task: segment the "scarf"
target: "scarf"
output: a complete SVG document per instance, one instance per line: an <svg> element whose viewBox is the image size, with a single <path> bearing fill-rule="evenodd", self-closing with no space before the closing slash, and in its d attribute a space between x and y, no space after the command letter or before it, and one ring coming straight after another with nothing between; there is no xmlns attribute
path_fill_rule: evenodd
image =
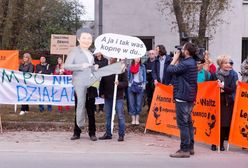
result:
<svg viewBox="0 0 248 168"><path fill-rule="evenodd" d="M222 81L224 81L224 78L228 76L230 73L230 71L225 71L221 69L218 69L216 73L217 78Z"/></svg>
<svg viewBox="0 0 248 168"><path fill-rule="evenodd" d="M138 73L140 66L140 64L135 65L134 63L132 66L131 64L130 71L133 75L134 74Z"/></svg>

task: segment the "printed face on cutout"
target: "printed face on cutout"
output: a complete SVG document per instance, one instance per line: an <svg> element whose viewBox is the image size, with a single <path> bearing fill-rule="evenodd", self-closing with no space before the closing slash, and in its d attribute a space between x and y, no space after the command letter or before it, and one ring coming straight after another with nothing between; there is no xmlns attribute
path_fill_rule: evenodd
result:
<svg viewBox="0 0 248 168"><path fill-rule="evenodd" d="M79 43L80 43L80 47L84 49L87 49L91 46L92 42L92 35L88 33L82 33L80 37L80 39L78 39Z"/></svg>

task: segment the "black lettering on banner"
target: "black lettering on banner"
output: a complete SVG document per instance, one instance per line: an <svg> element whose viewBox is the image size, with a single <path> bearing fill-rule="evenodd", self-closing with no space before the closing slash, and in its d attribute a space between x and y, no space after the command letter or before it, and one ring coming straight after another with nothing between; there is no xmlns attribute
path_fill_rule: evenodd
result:
<svg viewBox="0 0 248 168"><path fill-rule="evenodd" d="M243 118L247 120L248 122L248 111L246 112L247 111L243 111L243 109L241 109L240 114L240 118Z"/></svg>
<svg viewBox="0 0 248 168"><path fill-rule="evenodd" d="M200 99L200 104L203 106L208 106L215 107L216 106L216 102L214 100L210 99Z"/></svg>
<svg viewBox="0 0 248 168"><path fill-rule="evenodd" d="M246 92L242 91L241 93L241 97L243 97L248 98L248 92L244 91Z"/></svg>
<svg viewBox="0 0 248 168"><path fill-rule="evenodd" d="M156 101L165 102L166 102L170 103L172 100L172 99L167 97L163 97L159 95L158 95L156 99Z"/></svg>

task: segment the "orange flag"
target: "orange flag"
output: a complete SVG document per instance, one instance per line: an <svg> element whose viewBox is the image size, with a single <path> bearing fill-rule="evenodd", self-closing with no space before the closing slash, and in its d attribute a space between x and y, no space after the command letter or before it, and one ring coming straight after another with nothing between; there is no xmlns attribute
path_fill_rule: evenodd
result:
<svg viewBox="0 0 248 168"><path fill-rule="evenodd" d="M2 68L14 70L18 70L19 66L19 51L17 50L0 50L0 68Z"/></svg>
<svg viewBox="0 0 248 168"><path fill-rule="evenodd" d="M239 81L237 88L234 107L232 118L230 133L229 138L229 144L233 144L238 146L248 148L248 83L240 82Z"/></svg>
<svg viewBox="0 0 248 168"><path fill-rule="evenodd" d="M192 114L192 118L195 136L195 140L203 142L210 144L220 145L220 89L218 86L217 82L214 81L210 82L206 82L198 84L198 90L196 103L193 110ZM155 89L150 109L146 125L146 129L155 131L165 133L170 135L179 136L179 130L176 123L176 114L175 105L173 99L173 87L160 84L158 84Z"/></svg>

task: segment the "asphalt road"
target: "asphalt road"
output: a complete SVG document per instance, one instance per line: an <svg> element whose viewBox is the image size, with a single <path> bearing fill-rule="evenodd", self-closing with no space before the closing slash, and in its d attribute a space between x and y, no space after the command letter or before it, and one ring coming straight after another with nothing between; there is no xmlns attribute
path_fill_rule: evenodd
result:
<svg viewBox="0 0 248 168"><path fill-rule="evenodd" d="M70 167L95 168L155 168L183 168L200 168L216 168L248 168L248 151L232 146L229 151L219 153L210 151L209 145L201 144L197 143L195 146L195 155L187 159L178 159L170 158L169 154L176 151L178 149L179 141L177 138L171 138L162 135L146 134L135 134L131 133L125 136L125 142L117 142L117 137L115 134L112 140L98 141L94 142L90 141L87 135L83 134L80 140L73 141L69 140L71 133L69 132L10 132L8 133L0 134L0 168L66 168Z"/></svg>

